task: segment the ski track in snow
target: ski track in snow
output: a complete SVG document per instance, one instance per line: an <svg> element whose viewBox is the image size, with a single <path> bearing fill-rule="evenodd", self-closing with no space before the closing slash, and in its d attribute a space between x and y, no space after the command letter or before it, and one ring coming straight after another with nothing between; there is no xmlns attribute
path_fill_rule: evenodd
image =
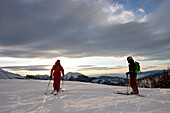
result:
<svg viewBox="0 0 170 113"><path fill-rule="evenodd" d="M0 113L108 113L129 112L133 112L138 113L142 112L153 113L153 112L158 113L169 113L170 109L170 89L158 89L160 88L155 89L139 88L141 95L145 95L142 97L135 95L122 95L114 94L113 91L117 91L126 92L127 88L128 87L102 85L89 83L75 82L68 81L64 83L64 91L62 91L57 95L53 95L49 93L53 90L52 85L52 81L51 83L47 95L44 94L48 84L48 81L30 80L31 81L25 80L0 80Z"/></svg>

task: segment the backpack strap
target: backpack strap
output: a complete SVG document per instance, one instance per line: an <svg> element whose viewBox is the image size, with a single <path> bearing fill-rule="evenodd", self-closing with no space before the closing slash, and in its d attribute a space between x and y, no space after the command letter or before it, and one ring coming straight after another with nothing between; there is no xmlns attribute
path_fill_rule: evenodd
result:
<svg viewBox="0 0 170 113"><path fill-rule="evenodd" d="M59 68L58 63L56 67L58 68L59 72L61 72Z"/></svg>

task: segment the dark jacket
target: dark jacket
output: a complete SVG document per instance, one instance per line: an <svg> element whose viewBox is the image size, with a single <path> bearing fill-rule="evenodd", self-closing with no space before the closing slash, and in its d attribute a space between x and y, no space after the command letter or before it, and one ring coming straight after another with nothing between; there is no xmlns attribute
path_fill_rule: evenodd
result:
<svg viewBox="0 0 170 113"><path fill-rule="evenodd" d="M134 75L136 75L135 70L135 64L133 59L129 64L129 72L127 72L127 74Z"/></svg>

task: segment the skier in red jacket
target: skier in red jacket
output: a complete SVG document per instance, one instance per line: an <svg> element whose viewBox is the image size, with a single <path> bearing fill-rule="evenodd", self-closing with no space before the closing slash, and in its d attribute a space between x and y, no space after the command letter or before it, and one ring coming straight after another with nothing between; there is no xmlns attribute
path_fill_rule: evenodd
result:
<svg viewBox="0 0 170 113"><path fill-rule="evenodd" d="M51 74L50 78L52 78L52 74L54 78L54 82L53 85L54 89L51 93L59 92L60 88L60 84L61 74L62 72L64 78L64 70L60 63L60 60L58 60L55 62L55 66L54 64L51 70Z"/></svg>

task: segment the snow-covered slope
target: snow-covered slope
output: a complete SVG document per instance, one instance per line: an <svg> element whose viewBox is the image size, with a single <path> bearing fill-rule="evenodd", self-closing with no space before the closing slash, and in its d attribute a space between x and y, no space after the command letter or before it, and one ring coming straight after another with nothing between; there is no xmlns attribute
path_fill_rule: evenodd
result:
<svg viewBox="0 0 170 113"><path fill-rule="evenodd" d="M76 78L74 79L79 78L77 77L83 75L83 74L76 72L68 72L65 77L66 81L67 80L71 78Z"/></svg>
<svg viewBox="0 0 170 113"><path fill-rule="evenodd" d="M149 89L143 88L139 89L141 94L145 97L141 97L136 95L123 95L115 94L112 92L116 90L126 92L127 88L128 87L112 86L87 83L79 82L64 81L64 91L59 94L55 96L48 93L48 95L44 95L46 89L49 82L45 80L39 81L33 80L29 81L25 80L4 80L0 79L0 112L3 113L118 113L120 112L124 113L128 112L139 113L169 113L170 109L170 89ZM53 90L51 82L48 92Z"/></svg>
<svg viewBox="0 0 170 113"><path fill-rule="evenodd" d="M18 74L14 74L3 70L0 68L0 79L24 79L24 77Z"/></svg>

